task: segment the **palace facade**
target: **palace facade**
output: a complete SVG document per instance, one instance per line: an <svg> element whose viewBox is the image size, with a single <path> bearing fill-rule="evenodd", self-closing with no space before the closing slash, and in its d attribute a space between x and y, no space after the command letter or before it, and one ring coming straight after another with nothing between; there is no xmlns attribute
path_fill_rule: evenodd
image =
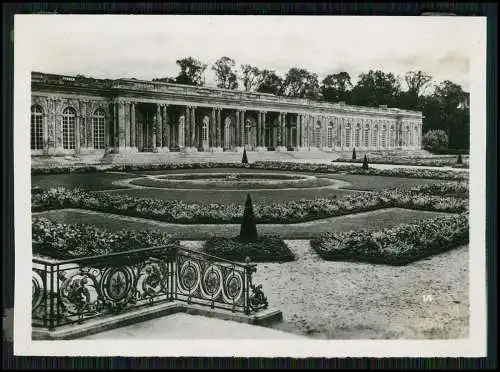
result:
<svg viewBox="0 0 500 372"><path fill-rule="evenodd" d="M130 79L107 80L39 73L33 72L31 78L31 149L33 155L82 154L113 152L228 151L290 151L307 151L317 149L332 151L365 150L421 149L422 113L381 106L377 108L352 106L340 102L334 104L294 98L281 97L268 94L181 85Z"/></svg>

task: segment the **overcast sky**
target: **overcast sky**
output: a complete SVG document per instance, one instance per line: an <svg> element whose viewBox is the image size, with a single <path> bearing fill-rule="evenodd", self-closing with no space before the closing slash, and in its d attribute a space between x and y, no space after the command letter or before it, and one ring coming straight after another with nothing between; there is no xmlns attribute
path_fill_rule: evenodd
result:
<svg viewBox="0 0 500 372"><path fill-rule="evenodd" d="M469 90L469 64L473 43L478 42L471 31L469 18L459 17L379 17L311 16L196 16L180 15L142 16L136 15L25 15L14 27L27 27L21 44L29 49L33 71L73 75L82 74L99 78L112 78L132 77L149 80L158 77L174 77L180 72L175 60L191 56L209 65L206 75L206 83L213 86L214 80L210 65L223 55L233 58L237 65L249 64L275 71L283 77L290 67L301 67L318 74L320 81L328 74L343 71L348 71L355 82L359 73L377 69L401 75L410 70L422 70L431 74L435 83L448 79Z"/></svg>

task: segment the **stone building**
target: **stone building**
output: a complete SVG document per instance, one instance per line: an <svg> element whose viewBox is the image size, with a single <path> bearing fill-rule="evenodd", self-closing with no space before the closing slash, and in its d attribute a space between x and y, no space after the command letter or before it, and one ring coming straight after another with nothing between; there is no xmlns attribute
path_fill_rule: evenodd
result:
<svg viewBox="0 0 500 372"><path fill-rule="evenodd" d="M108 80L38 73L33 72L31 78L31 149L33 155L140 152L199 151L241 151L245 148L250 151L307 151L317 149L331 151L362 150L421 149L422 113L385 107L373 108L319 102L303 99L280 97L268 94L181 85L130 79Z"/></svg>

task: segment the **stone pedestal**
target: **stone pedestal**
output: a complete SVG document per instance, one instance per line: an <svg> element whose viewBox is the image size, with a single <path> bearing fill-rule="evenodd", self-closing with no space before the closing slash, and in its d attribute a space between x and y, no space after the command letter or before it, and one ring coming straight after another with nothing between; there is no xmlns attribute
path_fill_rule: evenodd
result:
<svg viewBox="0 0 500 372"><path fill-rule="evenodd" d="M277 146L275 149L276 152L285 152L287 151L287 147L283 146Z"/></svg>
<svg viewBox="0 0 500 372"><path fill-rule="evenodd" d="M268 151L266 147L258 146L260 147L256 147L255 150L257 152L264 152Z"/></svg>
<svg viewBox="0 0 500 372"><path fill-rule="evenodd" d="M186 153L194 153L198 152L198 149L195 147L185 147L181 149L181 152Z"/></svg>
<svg viewBox="0 0 500 372"><path fill-rule="evenodd" d="M293 150L299 152L304 152L309 151L309 148L307 147L297 147Z"/></svg>
<svg viewBox="0 0 500 372"><path fill-rule="evenodd" d="M136 147L119 147L118 152L119 153L123 153L127 154L132 153L136 153L138 152L138 148Z"/></svg>

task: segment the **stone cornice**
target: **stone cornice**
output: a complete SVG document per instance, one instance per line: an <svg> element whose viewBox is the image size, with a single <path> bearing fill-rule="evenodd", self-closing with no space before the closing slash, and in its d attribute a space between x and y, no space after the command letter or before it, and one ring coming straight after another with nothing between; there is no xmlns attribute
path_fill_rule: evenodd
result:
<svg viewBox="0 0 500 372"><path fill-rule="evenodd" d="M374 116L391 118L400 117L408 119L421 120L422 116L421 112L384 108L359 107L342 104L335 104L256 93L225 90L208 87L198 87L137 80L116 80L80 79L75 77L32 73L32 92L42 91L46 94L63 92L74 94L91 94L111 99L118 98L138 102L144 101L161 104L180 105L186 105L192 107L213 107L245 111L265 111L281 113L331 116L336 115L352 115L370 117Z"/></svg>

